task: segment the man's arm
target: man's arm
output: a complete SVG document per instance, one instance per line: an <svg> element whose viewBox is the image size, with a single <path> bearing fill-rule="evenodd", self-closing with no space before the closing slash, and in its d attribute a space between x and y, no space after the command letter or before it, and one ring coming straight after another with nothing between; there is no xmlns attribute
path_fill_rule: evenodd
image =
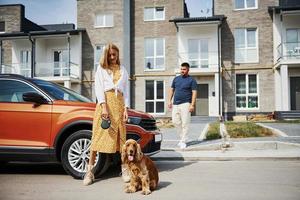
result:
<svg viewBox="0 0 300 200"><path fill-rule="evenodd" d="M195 104L197 95L197 90L192 90L192 100L189 110L191 112L193 112L195 108Z"/></svg>
<svg viewBox="0 0 300 200"><path fill-rule="evenodd" d="M171 110L172 106L172 99L174 95L174 88L170 88L169 93L169 99L168 106Z"/></svg>

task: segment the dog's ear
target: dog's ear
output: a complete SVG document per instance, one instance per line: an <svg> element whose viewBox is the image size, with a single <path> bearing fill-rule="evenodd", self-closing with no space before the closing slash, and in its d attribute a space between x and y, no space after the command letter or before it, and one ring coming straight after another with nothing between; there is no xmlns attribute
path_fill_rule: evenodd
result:
<svg viewBox="0 0 300 200"><path fill-rule="evenodd" d="M139 162L142 158L143 154L141 149L140 144L137 143L136 148L137 146L136 158Z"/></svg>
<svg viewBox="0 0 300 200"><path fill-rule="evenodd" d="M121 159L122 163L126 163L125 162L127 158L126 153L126 142L122 147L121 155Z"/></svg>

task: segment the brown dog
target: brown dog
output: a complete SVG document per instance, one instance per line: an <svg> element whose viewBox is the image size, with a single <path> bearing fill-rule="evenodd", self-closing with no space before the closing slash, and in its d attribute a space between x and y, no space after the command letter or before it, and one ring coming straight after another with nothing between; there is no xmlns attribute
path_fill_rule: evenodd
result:
<svg viewBox="0 0 300 200"><path fill-rule="evenodd" d="M158 175L158 171L155 165L151 159L147 156L142 153L140 146L134 139L127 140L122 149L121 160L122 158L122 164L129 170L130 178L130 183L125 187L125 192L129 193L133 193L141 189L142 190L142 194L147 195L157 187L159 178Z"/></svg>

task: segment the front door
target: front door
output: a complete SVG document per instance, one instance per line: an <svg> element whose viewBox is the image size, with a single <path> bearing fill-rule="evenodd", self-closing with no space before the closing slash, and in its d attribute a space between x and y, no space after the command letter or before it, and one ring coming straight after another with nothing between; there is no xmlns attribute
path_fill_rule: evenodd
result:
<svg viewBox="0 0 300 200"><path fill-rule="evenodd" d="M291 110L300 110L300 77L290 77L290 81L291 95Z"/></svg>
<svg viewBox="0 0 300 200"><path fill-rule="evenodd" d="M209 114L209 109L208 92L208 84L197 84L197 95L196 102L195 115L199 115L208 116Z"/></svg>

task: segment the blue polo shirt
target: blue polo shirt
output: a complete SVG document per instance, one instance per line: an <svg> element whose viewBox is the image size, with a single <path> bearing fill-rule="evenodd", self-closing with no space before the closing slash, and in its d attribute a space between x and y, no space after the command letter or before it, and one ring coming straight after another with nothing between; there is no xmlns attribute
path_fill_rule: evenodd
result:
<svg viewBox="0 0 300 200"><path fill-rule="evenodd" d="M174 97L173 104L176 105L189 102L190 103L191 103L192 97L192 90L197 90L197 84L195 80L190 76L184 76L180 75L180 76L175 77L172 83L172 86L171 86L174 90Z"/></svg>

